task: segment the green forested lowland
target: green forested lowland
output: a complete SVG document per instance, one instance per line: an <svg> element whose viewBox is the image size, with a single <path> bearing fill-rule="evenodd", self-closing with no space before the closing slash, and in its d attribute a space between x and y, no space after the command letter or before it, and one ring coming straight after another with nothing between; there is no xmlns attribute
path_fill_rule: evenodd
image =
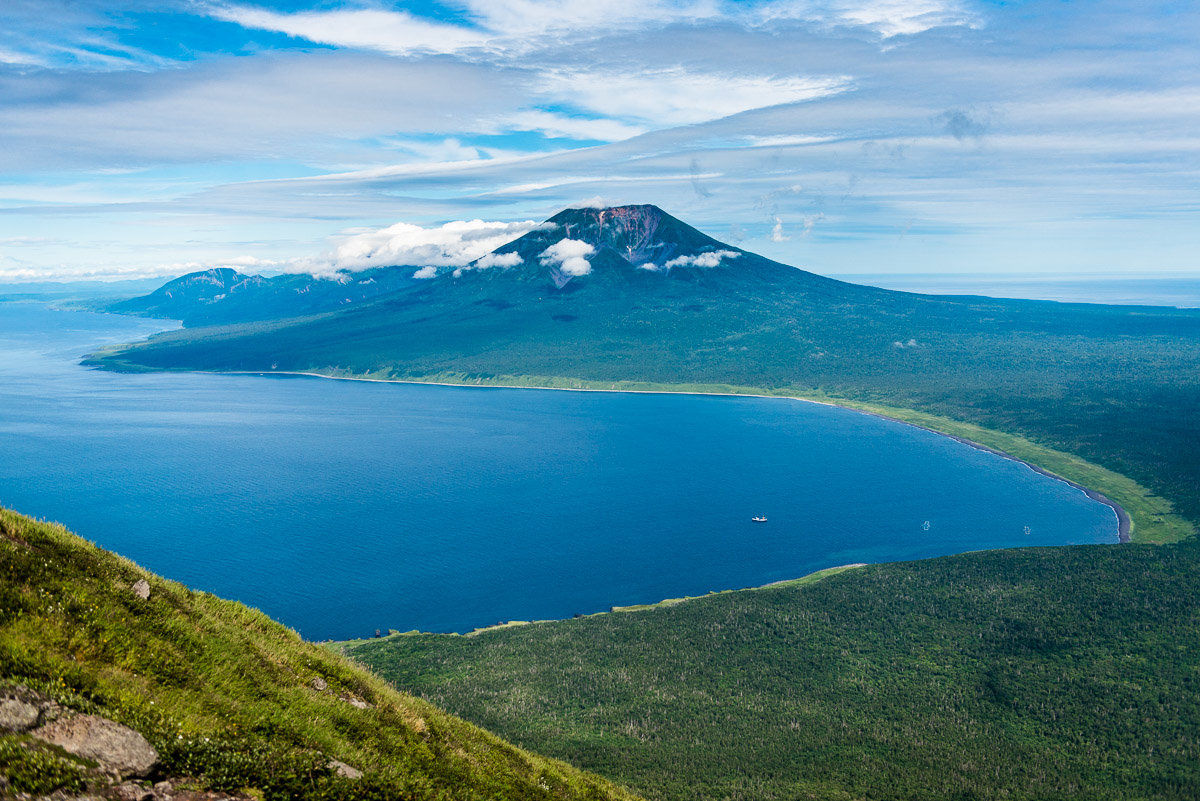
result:
<svg viewBox="0 0 1200 801"><path fill-rule="evenodd" d="M154 778L181 777L198 790L236 791L243 797L274 799L633 799L628 792L558 762L529 754L420 700L404 694L328 650L309 643L256 610L163 580L56 527L0 509L0 691L21 687L58 702L69 711L103 716L141 732L160 755ZM0 732L0 795L84 792L96 766L22 734ZM334 758L362 771L357 780L338 775L329 765ZM141 578L149 583L149 597L143 601L130 588Z"/></svg>
<svg viewBox="0 0 1200 801"><path fill-rule="evenodd" d="M649 609L482 631L474 635L403 635L346 645L347 652L396 684L531 749L573 762L663 801L703 799L1195 799L1200 794L1200 548L1193 541L1171 546L1103 546L1010 550L852 569L811 582L719 594Z"/></svg>

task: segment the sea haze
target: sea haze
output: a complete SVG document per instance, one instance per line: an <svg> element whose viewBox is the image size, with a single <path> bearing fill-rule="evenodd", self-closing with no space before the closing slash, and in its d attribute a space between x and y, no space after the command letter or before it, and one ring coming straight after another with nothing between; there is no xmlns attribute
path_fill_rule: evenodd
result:
<svg viewBox="0 0 1200 801"><path fill-rule="evenodd" d="M1103 276L1049 277L1034 275L940 274L858 274L833 276L843 280L889 289L938 295L978 295L999 298L1047 300L1071 303L1162 306L1182 308L1200 308L1200 276L1149 277L1139 276Z"/></svg>
<svg viewBox="0 0 1200 801"><path fill-rule="evenodd" d="M115 374L81 368L77 359L102 343L129 341L165 327L160 322L48 308L33 303L0 304L0 503L30 515L51 519L174 580L251 604L314 639L358 637L380 629L459 631L511 619L556 618L675 596L764 584L844 563L903 560L1002 546L1117 542L1113 510L1025 466L919 429L832 407L779 399L465 388L189 373Z"/></svg>

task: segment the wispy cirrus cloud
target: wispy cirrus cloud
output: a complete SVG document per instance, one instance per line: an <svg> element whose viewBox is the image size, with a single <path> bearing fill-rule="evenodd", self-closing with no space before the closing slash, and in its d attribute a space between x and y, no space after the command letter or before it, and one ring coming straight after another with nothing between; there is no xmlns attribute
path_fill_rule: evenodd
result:
<svg viewBox="0 0 1200 801"><path fill-rule="evenodd" d="M1194 178L1200 171L1199 10L1160 0L1098 0L1086 6L1041 0L1010 4L965 0L664 0L639 4L602 0L463 0L435 5L327 0L5 0L0 9L0 238L30 237L4 251L34 271L221 263L244 255L291 270L323 250L326 268L347 227L379 232L399 220L434 231L448 220L540 220L583 197L602 196L609 202L655 202L742 247L822 270L878 264L936 269L1085 264L1188 266L1200 248Z"/></svg>
<svg viewBox="0 0 1200 801"><path fill-rule="evenodd" d="M285 12L244 4L211 4L206 9L212 17L252 28L269 30L323 44L376 50L397 56L424 53L459 53L471 50L493 57L542 49L560 41L577 41L608 33L674 25L723 24L750 27L795 23L864 28L886 38L920 33L938 27L970 26L979 21L959 0L765 0L761 2L733 2L718 0L645 0L635 3L624 0L461 0L466 17L454 23L428 20L403 10L372 8L333 8Z"/></svg>
<svg viewBox="0 0 1200 801"><path fill-rule="evenodd" d="M371 50L399 56L432 53L448 54L485 46L493 37L487 33L461 25L440 23L420 18L405 11L362 8L304 11L287 13L245 5L213 5L208 12L214 18L246 27L274 31L316 43Z"/></svg>
<svg viewBox="0 0 1200 801"><path fill-rule="evenodd" d="M768 22L783 20L799 20L834 26L858 27L871 30L885 38L917 34L935 28L979 25L980 17L959 0L779 0L762 4L757 10L761 19Z"/></svg>
<svg viewBox="0 0 1200 801"><path fill-rule="evenodd" d="M652 71L550 70L542 74L542 91L554 98L572 102L578 106L596 113L657 123L659 127L696 123L756 108L799 102L840 93L850 87L849 76L816 77L802 76L788 77L700 71L676 67Z"/></svg>

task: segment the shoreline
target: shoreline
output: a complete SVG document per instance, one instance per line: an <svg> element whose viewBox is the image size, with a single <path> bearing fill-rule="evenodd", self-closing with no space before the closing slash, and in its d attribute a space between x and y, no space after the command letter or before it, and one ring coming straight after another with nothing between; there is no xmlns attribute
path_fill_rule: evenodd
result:
<svg viewBox="0 0 1200 801"><path fill-rule="evenodd" d="M322 645L340 650L345 646L384 641L398 637L419 636L458 637L471 638L494 631L550 623L559 623L571 620L614 614L635 613L673 606L718 595L752 592L788 586L809 584L846 571L870 566L877 563L856 562L819 569L799 577L774 581L765 584L711 591L702 595L668 598L655 602L611 607L607 610L578 614L571 617L505 621L475 628L465 632L433 632L416 629L405 631L390 630L385 636L321 641Z"/></svg>
<svg viewBox="0 0 1200 801"><path fill-rule="evenodd" d="M334 375L302 371L248 371L186 371L191 372L208 372L225 375L290 376L373 383L422 385L478 389L501 389L544 390L588 393L674 395L751 398L790 400L846 410L919 429L948 438L972 448L1004 458L1023 465L1038 474L1063 483L1081 492L1091 499L1110 508L1116 517L1118 544L1132 543L1132 519L1123 506L1102 493L1017 456L968 438L878 412L832 402L797 395L658 389L611 389L580 387L559 387L512 384L472 384L444 381L424 381L416 379L389 379Z"/></svg>

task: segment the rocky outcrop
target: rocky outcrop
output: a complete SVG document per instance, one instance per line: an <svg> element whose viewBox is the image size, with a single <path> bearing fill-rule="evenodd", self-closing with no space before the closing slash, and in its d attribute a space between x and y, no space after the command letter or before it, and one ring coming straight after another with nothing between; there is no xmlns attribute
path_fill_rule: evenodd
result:
<svg viewBox="0 0 1200 801"><path fill-rule="evenodd" d="M0 733L28 734L27 747L36 748L36 741L54 746L81 760L80 768L85 770L89 792L82 795L58 791L46 797L43 801L256 801L253 797L198 789L201 783L191 778L163 778L160 774L152 777L159 762L159 754L139 732L109 719L66 708L40 693L21 686L0 687ZM326 766L335 775L352 781L363 777L362 771L340 760L329 759ZM359 708L372 708L371 704L350 693L342 693L341 699ZM315 690L327 691L328 687L324 679L316 676L311 683ZM9 798L4 777L0 775L0 799Z"/></svg>
<svg viewBox="0 0 1200 801"><path fill-rule="evenodd" d="M148 600L150 593L150 586L146 579L140 579L133 584L131 589L137 597L143 600Z"/></svg>
<svg viewBox="0 0 1200 801"><path fill-rule="evenodd" d="M31 731L33 737L59 747L73 755L96 762L104 772L115 774L121 778L146 776L158 762L158 753L141 734L123 725L95 715L75 714L52 722Z"/></svg>
<svg viewBox="0 0 1200 801"><path fill-rule="evenodd" d="M23 733L56 720L63 716L71 713L52 700L23 686L2 686L0 690L0 732Z"/></svg>
<svg viewBox="0 0 1200 801"><path fill-rule="evenodd" d="M27 731L35 727L39 721L40 713L38 706L20 698L12 697L0 699L0 731L19 733Z"/></svg>

